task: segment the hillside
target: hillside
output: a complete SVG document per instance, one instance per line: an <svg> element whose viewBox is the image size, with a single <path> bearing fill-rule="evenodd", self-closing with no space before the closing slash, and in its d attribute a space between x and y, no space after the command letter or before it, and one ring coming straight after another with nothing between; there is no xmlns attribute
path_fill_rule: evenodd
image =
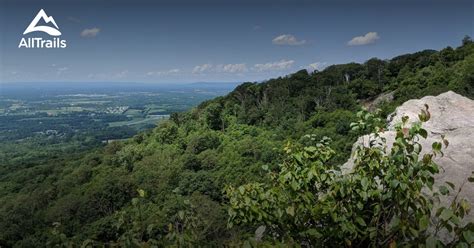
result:
<svg viewBox="0 0 474 248"><path fill-rule="evenodd" d="M461 46L438 51L426 50L385 60L373 58L362 64L354 63L330 66L322 71L309 72L302 70L290 75L260 83L247 82L240 85L228 95L204 102L190 111L171 114L170 119L152 130L141 133L125 141L115 142L89 152L74 154L44 154L45 159L39 161L26 157L6 158L0 166L0 230L0 246L35 247L59 245L84 244L95 245L120 243L124 246L155 245L161 246L190 244L200 246L242 245L262 223L258 221L243 221L229 229L229 195L223 192L227 185L237 186L251 182L271 183L273 178L265 177L267 170L276 171L287 158L286 144L290 142L297 147L314 146L325 137L330 137L329 147L335 152L324 164L334 166L344 163L349 157L353 144L360 135L373 132L369 129L351 130L351 123L356 122L363 103L371 102L382 94L393 91L393 101L378 104L382 112L373 115L383 119L405 101L429 95L436 95L451 90L470 99L474 99L474 43L466 38ZM358 245L364 246L366 239Z"/></svg>

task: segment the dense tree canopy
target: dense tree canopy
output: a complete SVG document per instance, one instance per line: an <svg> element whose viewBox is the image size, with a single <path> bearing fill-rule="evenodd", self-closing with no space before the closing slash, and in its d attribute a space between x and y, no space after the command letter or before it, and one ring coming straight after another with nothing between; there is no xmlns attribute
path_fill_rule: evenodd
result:
<svg viewBox="0 0 474 248"><path fill-rule="evenodd" d="M440 51L428 50L396 57L390 60L371 59L362 64L354 63L330 66L324 70L309 73L305 70L261 83L245 82L226 96L207 101L186 112L172 114L170 118L152 130L143 132L128 140L114 142L103 147L76 153L64 146L53 150L27 147L16 143L3 147L0 158L0 246L33 247L60 245L91 246L119 244L125 246L156 245L160 246L189 244L199 246L242 245L246 243L299 245L336 244L349 246L384 245L415 242L426 244L433 241L426 229L429 204L415 201L414 215L393 218L405 212L406 202L398 202L393 206L385 202L391 193L411 202L421 187L410 180L430 180L434 165L429 161L409 160L414 151L402 150L391 154L404 162L385 163L387 159L376 150L373 158L368 151L360 151L359 160L377 164L405 176L400 164L414 163L429 171L421 177L412 174L396 184L391 177L382 180L383 190L379 189L372 176L383 176L377 168L359 169L352 178L341 180L334 172L349 156L353 143L359 135L374 131L366 128L352 130L350 123L358 121L357 112L371 105L381 93L393 93L393 100L380 103L379 125L383 125L382 119L404 101L451 90L470 98L474 98L474 43L467 37L459 48L446 48ZM461 216L459 209L442 211L438 217L459 230L461 237L456 244L473 242L472 230L456 226L454 217ZM304 192L322 192L327 199L320 204L313 196L305 197ZM327 209L338 204L346 205L332 215ZM424 135L420 127L413 127L413 135ZM296 165L312 165L303 168L310 174L297 170ZM390 221L398 222L379 229L381 223ZM401 146L412 141L411 136L403 138ZM301 178L302 182L293 183L293 178ZM277 176L266 177L269 171ZM380 215L384 222L376 222ZM288 205L290 198L295 204Z"/></svg>

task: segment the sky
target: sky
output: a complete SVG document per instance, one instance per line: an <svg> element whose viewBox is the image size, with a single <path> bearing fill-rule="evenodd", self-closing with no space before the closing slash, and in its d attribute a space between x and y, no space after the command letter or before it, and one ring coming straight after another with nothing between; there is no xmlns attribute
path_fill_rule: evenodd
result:
<svg viewBox="0 0 474 248"><path fill-rule="evenodd" d="M373 57L389 59L395 56L427 49L441 49L448 46L458 47L466 34L474 38L474 0L417 0L405 1L375 0L345 1L341 0L325 1L281 0L275 1L197 0L191 1L177 0L173 1L123 0L108 1L76 0L0 0L0 83L31 82L129 82L152 83L227 82L259 81L288 74L303 69L320 70L329 65L352 62L363 62ZM67 48L18 48L21 38L36 37L50 39L55 38L39 31L22 34L41 8L55 20L61 34L59 38L67 42Z"/></svg>

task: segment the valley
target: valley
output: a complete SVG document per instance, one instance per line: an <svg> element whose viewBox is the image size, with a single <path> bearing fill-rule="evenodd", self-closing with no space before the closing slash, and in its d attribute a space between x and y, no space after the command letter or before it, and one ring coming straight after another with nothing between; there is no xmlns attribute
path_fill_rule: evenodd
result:
<svg viewBox="0 0 474 248"><path fill-rule="evenodd" d="M11 141L17 141L37 137L64 140L76 136L87 136L99 141L105 141L130 137L140 131L155 127L158 122L169 118L170 113L185 111L195 106L202 101L227 93L235 84L212 85L206 84L174 85L152 85L116 84L112 83L98 87L90 84L32 83L28 84L2 85L0 99L0 142Z"/></svg>

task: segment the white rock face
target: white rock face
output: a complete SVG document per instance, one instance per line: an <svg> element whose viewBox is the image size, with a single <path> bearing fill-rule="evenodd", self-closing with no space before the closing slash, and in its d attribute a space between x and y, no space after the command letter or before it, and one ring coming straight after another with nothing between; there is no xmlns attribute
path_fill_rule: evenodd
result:
<svg viewBox="0 0 474 248"><path fill-rule="evenodd" d="M438 157L434 160L442 168L440 173L435 178L435 185L439 185L447 181L454 183L457 188L464 183L474 170L474 101L450 91L436 96L429 96L414 100L409 100L399 107L396 110L388 119L389 123L388 130L381 135L387 139L388 148L390 149L396 133L394 130L395 125L401 122L402 116L409 116L409 123L419 121L418 115L427 103L431 116L429 121L423 124L424 129L428 130L428 139L421 138L420 142L425 152L431 150L431 144L436 141L440 141L443 134L449 142L448 148L443 147L444 157ZM460 196L468 199L474 208L474 183L466 183L463 188ZM359 138L354 147L362 144L366 145L369 139L368 134ZM344 166L346 172L353 167L353 162L351 158ZM454 196L452 195L446 199L442 199L445 203L450 202ZM474 220L474 212L472 210L468 220Z"/></svg>
<svg viewBox="0 0 474 248"><path fill-rule="evenodd" d="M425 109L424 105L427 104L432 115L430 120L424 124L424 128L435 134L446 133L461 128L474 127L474 101L450 91L436 96L427 96L420 99L410 100L406 102L396 109L389 119L389 130L394 130L394 124L401 122L401 116L409 116L411 122L418 121L418 115L421 109Z"/></svg>

